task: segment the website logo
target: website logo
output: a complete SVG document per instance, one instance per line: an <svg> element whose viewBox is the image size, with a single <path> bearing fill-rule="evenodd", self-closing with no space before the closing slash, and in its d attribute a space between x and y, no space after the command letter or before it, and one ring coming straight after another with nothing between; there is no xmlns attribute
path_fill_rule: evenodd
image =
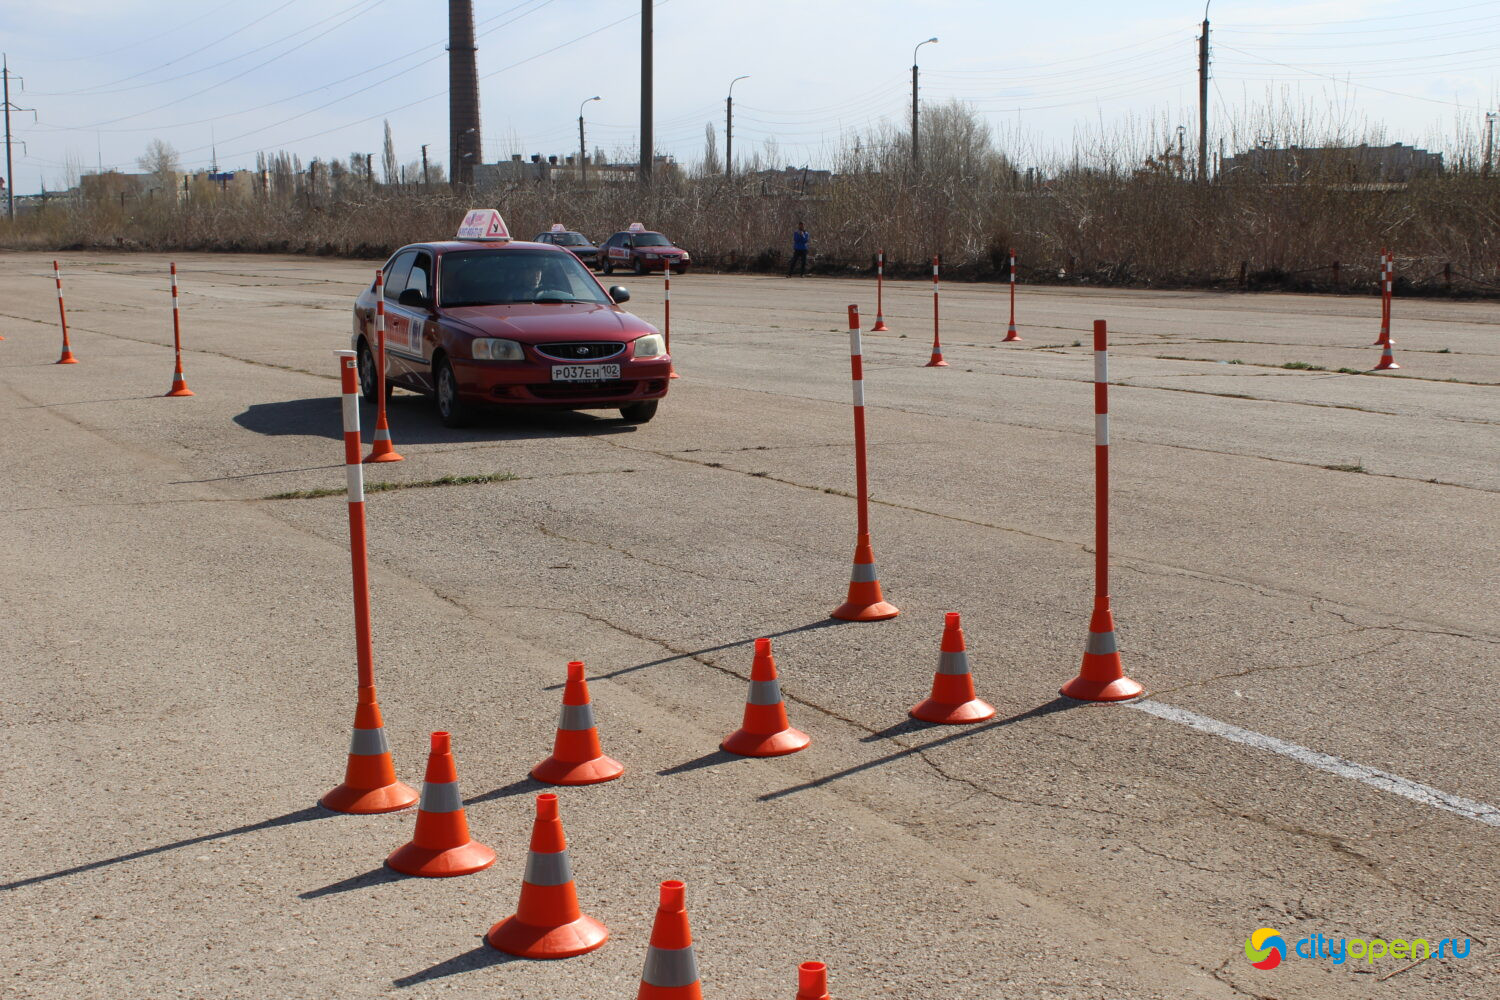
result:
<svg viewBox="0 0 1500 1000"><path fill-rule="evenodd" d="M1287 947L1285 940L1276 929L1263 927L1255 930L1245 942L1245 953L1254 968L1265 970L1276 969L1286 957Z"/></svg>

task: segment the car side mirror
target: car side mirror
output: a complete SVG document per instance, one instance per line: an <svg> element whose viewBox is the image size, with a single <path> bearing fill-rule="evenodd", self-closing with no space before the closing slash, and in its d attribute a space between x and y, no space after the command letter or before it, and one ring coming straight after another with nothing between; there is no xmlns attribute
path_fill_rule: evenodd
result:
<svg viewBox="0 0 1500 1000"><path fill-rule="evenodd" d="M414 308L428 308L428 299L419 289L409 288L400 293L397 301L399 305Z"/></svg>
<svg viewBox="0 0 1500 1000"><path fill-rule="evenodd" d="M630 291L625 286L618 285L610 287L608 291L611 298L616 304L627 302L631 298Z"/></svg>

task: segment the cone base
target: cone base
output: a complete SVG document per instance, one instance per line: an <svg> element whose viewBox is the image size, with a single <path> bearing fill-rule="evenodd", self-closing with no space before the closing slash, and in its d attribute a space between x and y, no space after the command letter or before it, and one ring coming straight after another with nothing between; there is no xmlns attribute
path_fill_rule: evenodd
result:
<svg viewBox="0 0 1500 1000"><path fill-rule="evenodd" d="M1128 677L1122 677L1106 681L1094 680L1079 676L1063 686L1059 691L1063 696L1085 701L1124 701L1142 696L1145 692L1144 686Z"/></svg>
<svg viewBox="0 0 1500 1000"><path fill-rule="evenodd" d="M909 710L909 715L918 720L936 724L967 724L989 719L996 714L996 708L983 700L977 698L961 703L942 702L929 698Z"/></svg>
<svg viewBox="0 0 1500 1000"><path fill-rule="evenodd" d="M830 613L830 617L847 621L878 621L892 619L900 613L898 608L882 600L873 604L844 603Z"/></svg>
<svg viewBox="0 0 1500 1000"><path fill-rule="evenodd" d="M698 980L686 987L659 987L648 984L643 981L636 996L636 1000L702 1000L701 984Z"/></svg>
<svg viewBox="0 0 1500 1000"><path fill-rule="evenodd" d="M779 732L770 734L752 733L741 728L721 743L721 749L741 756L758 757L782 756L799 751L810 745L811 739L805 733L790 727Z"/></svg>
<svg viewBox="0 0 1500 1000"><path fill-rule="evenodd" d="M1389 364L1380 364L1371 370L1375 371L1379 371L1397 369L1401 367L1398 363L1393 362Z"/></svg>
<svg viewBox="0 0 1500 1000"><path fill-rule="evenodd" d="M1002 342L1008 343L1011 342L1020 342L1022 339L1014 331L1010 331Z"/></svg>
<svg viewBox="0 0 1500 1000"><path fill-rule="evenodd" d="M948 363L940 357L937 357L927 363L924 367L949 367Z"/></svg>
<svg viewBox="0 0 1500 1000"><path fill-rule="evenodd" d="M681 378L680 374L675 371L675 368L669 371L668 379L679 379Z"/></svg>
<svg viewBox="0 0 1500 1000"><path fill-rule="evenodd" d="M465 844L441 850L421 847L413 843L408 843L391 854L385 861L386 867L403 874L421 877L456 877L484 870L496 861L495 851L473 840Z"/></svg>
<svg viewBox="0 0 1500 1000"><path fill-rule="evenodd" d="M377 454L374 452L363 460L364 464L403 461L404 457L393 450Z"/></svg>
<svg viewBox="0 0 1500 1000"><path fill-rule="evenodd" d="M875 325L871 327L870 332L887 332L890 330L881 319L877 318Z"/></svg>
<svg viewBox="0 0 1500 1000"><path fill-rule="evenodd" d="M56 363L60 365L67 364L79 364L78 360L70 354L62 356Z"/></svg>
<svg viewBox="0 0 1500 1000"><path fill-rule="evenodd" d="M194 392L184 386L180 389L174 388L164 395L164 397L174 397L195 396Z"/></svg>
<svg viewBox="0 0 1500 1000"><path fill-rule="evenodd" d="M570 762L551 757L537 765L530 773L535 780L554 785L574 786L601 783L620 777L626 770L621 763L605 755L592 760L580 762Z"/></svg>
<svg viewBox="0 0 1500 1000"><path fill-rule="evenodd" d="M416 804L420 796L415 790L398 781L375 789L355 788L343 783L325 795L319 802L323 807L336 812L355 814L371 814L397 811Z"/></svg>
<svg viewBox="0 0 1500 1000"><path fill-rule="evenodd" d="M590 952L600 947L608 940L609 931L603 924L589 916L583 914L576 921L551 928L537 927L521 922L513 915L493 926L485 936L486 944L500 951L525 958L542 960L569 958Z"/></svg>

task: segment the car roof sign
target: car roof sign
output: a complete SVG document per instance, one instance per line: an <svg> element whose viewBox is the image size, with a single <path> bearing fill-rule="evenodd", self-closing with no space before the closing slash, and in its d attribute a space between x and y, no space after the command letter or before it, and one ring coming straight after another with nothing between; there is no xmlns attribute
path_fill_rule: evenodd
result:
<svg viewBox="0 0 1500 1000"><path fill-rule="evenodd" d="M462 240L493 241L509 241L511 237L504 221L499 212L494 209L472 209L466 215L456 234L456 238Z"/></svg>
<svg viewBox="0 0 1500 1000"><path fill-rule="evenodd" d="M566 232L564 225L560 223L554 223L551 227L550 231L554 233Z"/></svg>
<svg viewBox="0 0 1500 1000"><path fill-rule="evenodd" d="M646 231L644 225L640 222L631 222L627 228L627 231L633 233L640 233Z"/></svg>

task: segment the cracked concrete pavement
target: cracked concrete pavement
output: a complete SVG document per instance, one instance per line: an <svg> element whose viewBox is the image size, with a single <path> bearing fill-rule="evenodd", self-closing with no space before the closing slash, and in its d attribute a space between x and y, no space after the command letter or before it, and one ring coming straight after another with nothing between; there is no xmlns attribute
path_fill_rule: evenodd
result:
<svg viewBox="0 0 1500 1000"><path fill-rule="evenodd" d="M163 256L78 253L62 258L77 367L59 368L50 256L0 254L0 402L9 429L0 504L3 765L12 785L0 808L1 976L13 997L631 996L660 879L685 878L707 993L728 998L790 996L797 961L827 960L838 998L1490 998L1500 990L1497 829L1145 714L1058 698L1083 649L1092 569L1092 429L1088 324L1106 317L1113 333L1114 600L1127 667L1160 701L1485 802L1500 804L1493 663L1500 627L1496 601L1500 306L1397 300L1398 377L1285 370L1276 364L1373 365L1374 298L1022 288L1019 344L1005 345L1003 286L944 284L944 370L923 369L931 334L929 285L892 281L884 303L890 334L866 335L874 536L883 585L902 616L873 626L833 623L854 543L844 304L874 304L867 282L692 274L674 287L673 340L682 375L653 423L632 429L600 413L494 417L461 432L440 427L427 400L400 394L390 408L401 464L367 468L367 480L420 485L445 476L511 472L512 480L370 494L377 679L400 774L419 781L428 730L452 730L472 829L500 855L492 870L452 881L401 879L379 863L410 834L411 815L342 818L312 807L340 775L354 698L344 500L264 498L343 484L333 349L346 345L350 302L373 262L181 254L187 381L199 396L169 400L171 325ZM630 768L624 780L561 794L582 904L614 932L599 953L561 963L512 962L484 948L478 935L514 908L535 785L525 774L548 750L565 661L586 659L606 748ZM1242 943L1260 925L1295 936L1472 938L1470 959L1250 969ZM772 635L791 714L815 744L790 758L749 762L716 750L740 716L754 637ZM912 723L904 709L926 694L945 610L962 611L980 691L1000 709L993 721L957 730ZM660 321L660 279L631 279L634 311Z"/></svg>

